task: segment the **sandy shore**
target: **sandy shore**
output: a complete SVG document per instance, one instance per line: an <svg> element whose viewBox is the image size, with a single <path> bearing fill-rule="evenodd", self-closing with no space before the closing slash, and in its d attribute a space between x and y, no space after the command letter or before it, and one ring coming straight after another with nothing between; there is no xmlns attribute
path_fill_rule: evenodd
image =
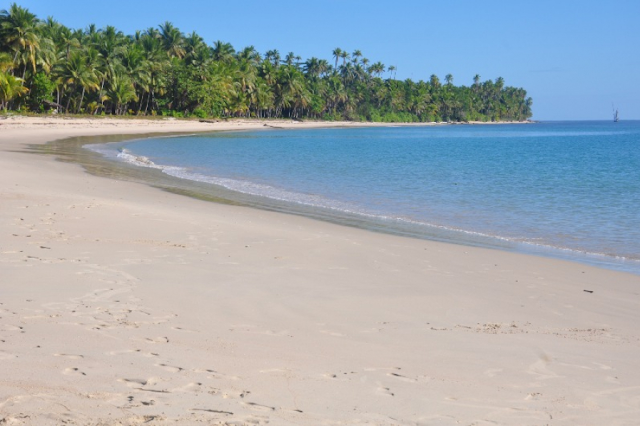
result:
<svg viewBox="0 0 640 426"><path fill-rule="evenodd" d="M37 118L11 118L0 121L0 424L295 424L456 425L460 424L557 425L633 425L640 417L640 277L563 261L378 234L293 216L195 200L142 185L88 175L78 166L26 151L26 145L70 136L259 128L270 126L299 128L327 123L200 122Z"/></svg>

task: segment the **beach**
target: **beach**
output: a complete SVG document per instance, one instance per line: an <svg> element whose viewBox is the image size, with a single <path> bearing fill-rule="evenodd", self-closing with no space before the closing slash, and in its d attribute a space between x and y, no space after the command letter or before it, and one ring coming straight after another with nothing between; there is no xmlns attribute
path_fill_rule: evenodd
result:
<svg viewBox="0 0 640 426"><path fill-rule="evenodd" d="M555 259L388 235L322 222L303 217L193 199L145 185L87 174L80 166L29 151L28 145L76 136L324 127L325 122L140 120L38 118L0 119L0 361L0 424L380 424L632 425L640 416L640 276ZM365 124L333 123L339 127Z"/></svg>

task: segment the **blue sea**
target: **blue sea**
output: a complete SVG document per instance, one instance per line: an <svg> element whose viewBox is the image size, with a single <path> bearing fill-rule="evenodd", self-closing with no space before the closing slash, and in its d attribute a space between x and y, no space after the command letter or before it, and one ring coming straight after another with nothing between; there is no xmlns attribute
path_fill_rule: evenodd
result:
<svg viewBox="0 0 640 426"><path fill-rule="evenodd" d="M185 183L190 182L253 206L303 215L373 230L429 239L557 257L640 274L640 121L588 122L547 122L527 124L354 128L228 132L138 140L90 147L110 158L139 167L156 169Z"/></svg>

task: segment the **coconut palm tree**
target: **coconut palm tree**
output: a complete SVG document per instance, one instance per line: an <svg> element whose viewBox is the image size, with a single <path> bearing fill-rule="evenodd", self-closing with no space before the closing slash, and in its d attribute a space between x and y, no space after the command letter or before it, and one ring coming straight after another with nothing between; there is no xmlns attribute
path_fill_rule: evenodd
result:
<svg viewBox="0 0 640 426"><path fill-rule="evenodd" d="M24 88L22 79L16 77L7 72L0 71L0 108L6 111L8 108L10 101L17 97L25 95L29 90L25 87Z"/></svg>
<svg viewBox="0 0 640 426"><path fill-rule="evenodd" d="M433 88L437 89L441 86L440 81L436 74L432 74L430 77L430 83Z"/></svg>
<svg viewBox="0 0 640 426"><path fill-rule="evenodd" d="M265 57L275 68L279 67L281 58L279 51L275 49L266 52Z"/></svg>
<svg viewBox="0 0 640 426"><path fill-rule="evenodd" d="M205 65L207 61L211 59L211 52L201 36L200 36L194 31L184 39L184 48L185 52L184 61L186 65L193 65L199 67L201 67Z"/></svg>
<svg viewBox="0 0 640 426"><path fill-rule="evenodd" d="M332 54L335 59L335 63L334 67L337 68L339 58L341 58L343 52L341 48L335 48L332 53Z"/></svg>
<svg viewBox="0 0 640 426"><path fill-rule="evenodd" d="M63 84L71 89L68 95L66 110L68 111L75 91L81 90L80 98L76 106L76 111L78 114L81 110L83 101L86 91L93 91L99 89L98 77L96 73L94 64L88 62L87 57L84 52L78 51L73 51L68 61L62 64L62 73Z"/></svg>
<svg viewBox="0 0 640 426"><path fill-rule="evenodd" d="M341 57L343 61L343 65L345 65L347 60L350 58L350 54L346 51L342 51L340 57Z"/></svg>
<svg viewBox="0 0 640 426"><path fill-rule="evenodd" d="M234 59L235 50L231 44L223 42L219 40L214 43L212 52L212 56L215 61L226 62L230 62Z"/></svg>
<svg viewBox="0 0 640 426"><path fill-rule="evenodd" d="M125 113L127 103L138 99L133 83L129 77L125 74L116 74L111 77L109 87L105 96L106 99L111 101L114 107L114 113L117 115L121 115Z"/></svg>
<svg viewBox="0 0 640 426"><path fill-rule="evenodd" d="M30 64L34 72L36 68L36 52L40 44L40 37L38 32L38 28L40 23L36 16L27 9L20 7L14 2L8 10L4 10L0 11L0 40L13 54L13 58L14 68L18 68L21 64L24 68L22 73L23 78Z"/></svg>
<svg viewBox="0 0 640 426"><path fill-rule="evenodd" d="M169 57L174 57L183 58L185 54L184 41L184 35L180 32L178 28L174 27L172 23L167 20L165 23L159 26L160 32L160 36L163 46Z"/></svg>
<svg viewBox="0 0 640 426"><path fill-rule="evenodd" d="M137 109L139 114L142 108L142 102L144 99L144 94L148 92L151 79L151 67L148 60L145 57L145 53L143 47L139 44L131 44L125 47L122 57L122 64L127 74L130 78L133 86L136 93L136 97L141 101Z"/></svg>
<svg viewBox="0 0 640 426"><path fill-rule="evenodd" d="M390 78L395 78L395 72L397 68L393 65L390 65L387 69L390 74Z"/></svg>
<svg viewBox="0 0 640 426"><path fill-rule="evenodd" d="M449 73L445 77L445 81L447 85L448 86L452 86L453 82L453 75Z"/></svg>
<svg viewBox="0 0 640 426"><path fill-rule="evenodd" d="M260 55L253 45L246 47L237 53L237 59L240 61L245 61L255 65L259 63L261 59Z"/></svg>
<svg viewBox="0 0 640 426"><path fill-rule="evenodd" d="M368 70L373 75L377 77L379 77L383 73L385 69L385 65L381 62L376 62L370 66Z"/></svg>
<svg viewBox="0 0 640 426"><path fill-rule="evenodd" d="M363 56L361 51L358 49L356 49L352 54L352 56L354 64L358 63L359 59L359 58Z"/></svg>

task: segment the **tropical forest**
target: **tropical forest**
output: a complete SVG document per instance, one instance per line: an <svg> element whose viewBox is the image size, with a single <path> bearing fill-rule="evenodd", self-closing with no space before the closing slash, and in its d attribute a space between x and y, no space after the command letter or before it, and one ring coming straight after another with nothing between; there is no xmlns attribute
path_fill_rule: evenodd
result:
<svg viewBox="0 0 640 426"><path fill-rule="evenodd" d="M469 79L469 86L454 84L454 78L450 73L442 80L434 74L419 81L395 79L396 67L366 58L360 50L333 49L327 59L312 57L304 60L293 52L284 54L275 49L260 53L252 45L238 50L227 42L215 41L210 44L195 32L185 34L169 22L128 35L111 26L99 28L92 24L82 29L69 28L52 18L40 19L28 10L14 3L6 10L0 11L0 110L26 113L192 117L204 119L241 117L390 122L423 122L522 121L531 117L532 100L522 88L506 86L503 77L483 81L478 74Z"/></svg>

